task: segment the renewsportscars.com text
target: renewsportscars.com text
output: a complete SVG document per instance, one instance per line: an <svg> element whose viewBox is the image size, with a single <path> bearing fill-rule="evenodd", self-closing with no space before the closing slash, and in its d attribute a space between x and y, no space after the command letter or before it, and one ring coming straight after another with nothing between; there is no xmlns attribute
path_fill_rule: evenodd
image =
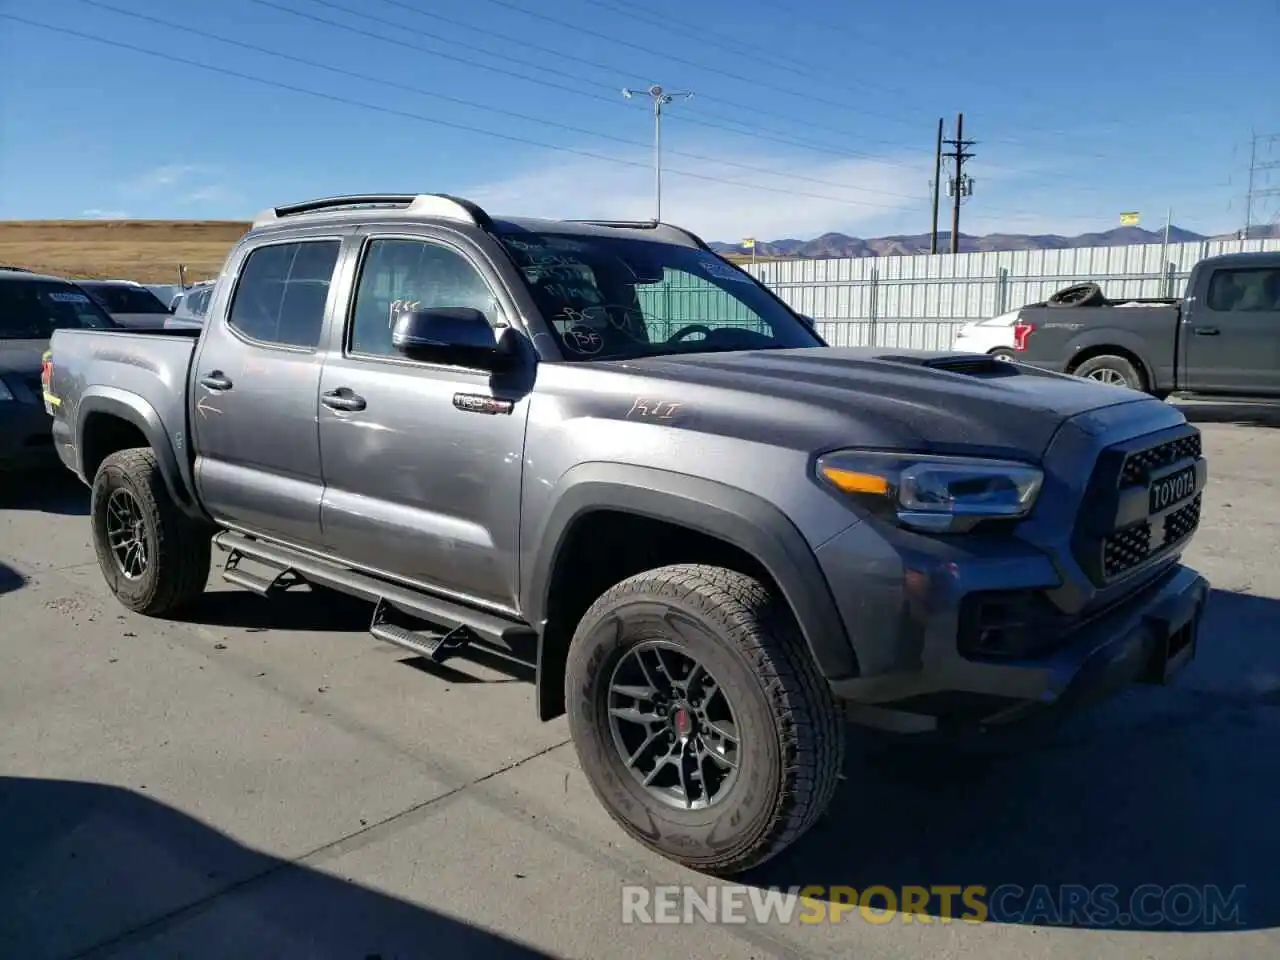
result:
<svg viewBox="0 0 1280 960"><path fill-rule="evenodd" d="M891 887L808 886L785 889L735 885L624 886L622 890L622 922L629 924L833 924L859 920L880 924L897 921L916 923L985 922L1094 927L1139 928L1174 927L1197 928L1241 926L1244 922L1245 887L1226 889L1212 885L1142 885L1127 891L1115 885L1038 885L1028 888L1012 884L995 887L950 885Z"/></svg>

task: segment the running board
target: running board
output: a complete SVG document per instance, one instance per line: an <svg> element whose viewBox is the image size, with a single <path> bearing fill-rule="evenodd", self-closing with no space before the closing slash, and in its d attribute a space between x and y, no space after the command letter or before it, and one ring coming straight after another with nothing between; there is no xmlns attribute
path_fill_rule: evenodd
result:
<svg viewBox="0 0 1280 960"><path fill-rule="evenodd" d="M392 619L398 611L383 599L379 599L376 604L369 632L379 640L407 649L436 664L440 664L460 653L477 637L468 627L462 626L446 631L425 629L394 623Z"/></svg>
<svg viewBox="0 0 1280 960"><path fill-rule="evenodd" d="M232 548L224 564L223 579L263 597L287 590L291 587L306 582L294 569L248 557L241 550ZM246 559L254 560L269 570L270 577L259 575L241 568L241 562Z"/></svg>
<svg viewBox="0 0 1280 960"><path fill-rule="evenodd" d="M215 547L230 553L224 578L264 597L301 581L322 586L376 603L370 631L376 638L408 649L437 664L473 645L491 654L531 667L536 659L536 634L530 626L500 616L400 586L288 547L258 540L233 531L224 531L213 538ZM244 558L275 571L272 578L252 574L238 568ZM429 624L425 629L416 629L394 622L395 613Z"/></svg>

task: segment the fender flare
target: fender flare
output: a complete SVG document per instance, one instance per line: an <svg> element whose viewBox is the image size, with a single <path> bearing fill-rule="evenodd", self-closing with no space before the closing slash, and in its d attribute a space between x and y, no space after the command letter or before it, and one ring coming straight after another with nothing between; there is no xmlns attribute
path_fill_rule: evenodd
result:
<svg viewBox="0 0 1280 960"><path fill-rule="evenodd" d="M1075 357L1082 351L1096 347L1111 347L1120 348L1138 358L1149 381L1149 389L1156 390L1162 386L1158 381L1158 371L1147 356L1146 345L1141 337L1122 329L1110 327L1100 327L1082 331L1068 342L1068 366L1074 365Z"/></svg>
<svg viewBox="0 0 1280 960"><path fill-rule="evenodd" d="M84 460L85 440L85 429L94 414L104 414L126 421L140 430L157 458L164 483L175 503L186 513L195 518L203 519L204 515L193 493L190 471L177 456L170 434L154 407L140 395L112 386L97 385L89 387L78 402L76 438L77 466L87 482L93 484L93 477L86 475Z"/></svg>
<svg viewBox="0 0 1280 960"><path fill-rule="evenodd" d="M596 510L622 511L675 524L722 540L756 557L776 582L794 614L809 649L823 675L832 680L857 676L857 661L825 577L806 538L782 511L758 496L717 482L658 469L608 463L585 463L571 469L561 478L554 496L554 506L534 543L538 549L524 559L521 592L528 620L538 628L538 681L540 706L551 684L563 684L563 678L544 666L543 637L551 586L559 557L576 522Z"/></svg>

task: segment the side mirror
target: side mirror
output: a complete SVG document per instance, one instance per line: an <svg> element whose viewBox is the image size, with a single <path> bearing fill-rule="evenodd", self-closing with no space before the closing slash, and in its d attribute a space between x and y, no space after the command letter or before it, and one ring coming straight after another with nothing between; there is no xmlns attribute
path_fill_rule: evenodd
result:
<svg viewBox="0 0 1280 960"><path fill-rule="evenodd" d="M414 359L467 356L470 361L490 366L497 357L499 347L495 332L485 315L480 310L464 307L449 308L412 309L400 311L394 318L392 333L392 345L399 353Z"/></svg>
<svg viewBox="0 0 1280 960"><path fill-rule="evenodd" d="M813 317L803 314L797 314L798 317L805 326L811 330L816 330L816 323Z"/></svg>

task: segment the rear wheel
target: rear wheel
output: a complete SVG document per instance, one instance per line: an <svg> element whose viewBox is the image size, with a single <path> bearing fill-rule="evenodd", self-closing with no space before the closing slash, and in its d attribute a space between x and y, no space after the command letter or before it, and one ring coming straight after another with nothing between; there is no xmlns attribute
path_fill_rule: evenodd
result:
<svg viewBox="0 0 1280 960"><path fill-rule="evenodd" d="M995 348L989 351L989 355L998 360L1005 361L1013 361L1015 358L1015 352L1009 348L999 347L1001 348Z"/></svg>
<svg viewBox="0 0 1280 960"><path fill-rule="evenodd" d="M1072 371L1075 375L1111 386L1119 386L1144 392L1148 389L1145 378L1140 370L1129 360L1123 357L1114 355L1100 355L1086 360Z"/></svg>
<svg viewBox="0 0 1280 960"><path fill-rule="evenodd" d="M711 874L732 875L763 863L793 843L815 823L832 798L840 773L844 746L844 722L785 604L757 580L731 570L699 565L676 565L640 573L608 590L584 615L571 642L566 673L568 720L580 762L594 792L613 818L637 841L668 858Z"/></svg>
<svg viewBox="0 0 1280 960"><path fill-rule="evenodd" d="M210 529L185 515L170 497L153 451L143 448L122 450L107 457L96 472L91 495L91 518L95 550L102 574L115 597L130 610L149 616L160 616L177 611L205 590L211 563Z"/></svg>

